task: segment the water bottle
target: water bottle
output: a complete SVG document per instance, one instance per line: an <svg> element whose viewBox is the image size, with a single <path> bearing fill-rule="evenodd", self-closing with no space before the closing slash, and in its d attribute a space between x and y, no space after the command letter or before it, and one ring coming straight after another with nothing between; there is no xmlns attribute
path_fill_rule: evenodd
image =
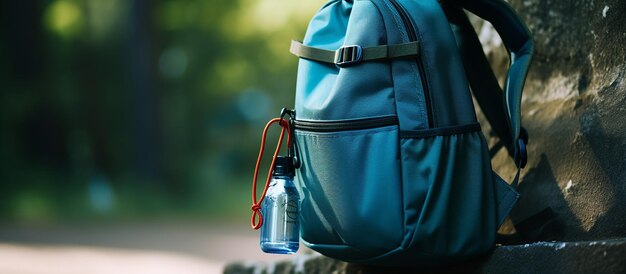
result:
<svg viewBox="0 0 626 274"><path fill-rule="evenodd" d="M267 253L286 254L293 254L299 249L299 196L293 180L294 174L294 169L292 157L286 157L278 156L275 162L275 166L269 188L263 201L261 206L261 210L264 220L261 229L260 245L262 250Z"/></svg>

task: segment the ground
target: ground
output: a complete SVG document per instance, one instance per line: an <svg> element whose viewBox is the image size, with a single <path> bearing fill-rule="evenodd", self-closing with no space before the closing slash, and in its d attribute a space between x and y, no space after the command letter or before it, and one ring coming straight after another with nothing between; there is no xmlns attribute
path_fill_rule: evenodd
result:
<svg viewBox="0 0 626 274"><path fill-rule="evenodd" d="M0 225L0 273L120 273L121 268L126 273L221 273L226 262L239 261L270 261L285 260L288 255L268 255L261 252L258 246L258 232L250 230L243 219L241 223L206 223L144 222L117 224L105 223L101 224L29 225Z"/></svg>

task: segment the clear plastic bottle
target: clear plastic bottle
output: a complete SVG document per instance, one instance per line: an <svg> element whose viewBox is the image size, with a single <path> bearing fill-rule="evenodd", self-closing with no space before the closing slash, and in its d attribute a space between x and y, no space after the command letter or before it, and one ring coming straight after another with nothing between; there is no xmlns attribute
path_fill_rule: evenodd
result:
<svg viewBox="0 0 626 274"><path fill-rule="evenodd" d="M297 190L293 181L294 173L294 169L291 157L283 157L279 156L276 160L274 169L269 187L261 206L261 212L264 220L261 229L260 245L262 250L267 253L288 254L293 254L299 249L299 195Z"/></svg>

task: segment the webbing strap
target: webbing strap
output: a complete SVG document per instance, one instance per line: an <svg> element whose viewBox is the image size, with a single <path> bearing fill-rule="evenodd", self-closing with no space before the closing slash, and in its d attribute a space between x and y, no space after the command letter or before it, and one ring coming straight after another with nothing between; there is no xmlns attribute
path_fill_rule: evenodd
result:
<svg viewBox="0 0 626 274"><path fill-rule="evenodd" d="M298 41L292 40L290 50L290 52L298 57L311 60L328 63L340 65L344 62L355 63L366 61L385 60L404 57L410 57L419 55L420 45L418 41L400 44L374 46L370 47L350 46L344 46L336 50L329 50L305 45ZM350 56L346 56L346 51L350 51Z"/></svg>
<svg viewBox="0 0 626 274"><path fill-rule="evenodd" d="M514 189L517 189L519 182L519 181L521 170L520 166L519 165L515 168L517 169L515 177L513 179L510 184Z"/></svg>
<svg viewBox="0 0 626 274"><path fill-rule="evenodd" d="M467 16L461 7L450 5L449 2L445 2L444 9L449 20L453 27L452 30L457 42L468 80L475 98L483 113L494 131L500 140L492 149L494 154L499 151L504 145L512 157L515 153L515 146L509 124L507 113L505 109L504 98L503 92L493 71L483 51L482 45Z"/></svg>

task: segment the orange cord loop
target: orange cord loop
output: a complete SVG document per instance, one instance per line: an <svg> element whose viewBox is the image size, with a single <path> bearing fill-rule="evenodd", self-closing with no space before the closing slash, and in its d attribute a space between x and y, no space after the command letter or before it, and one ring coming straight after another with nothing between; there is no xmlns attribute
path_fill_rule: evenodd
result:
<svg viewBox="0 0 626 274"><path fill-rule="evenodd" d="M267 123L264 129L262 136L260 149L255 168L252 187L252 204L251 209L253 212L251 218L251 227L256 230L262 226L263 222L263 217L260 210L261 208L261 204L264 199L269 186L269 183L271 179L271 175L274 169L276 157L278 156L284 137L286 131L287 133L287 144L289 148L292 144L291 135L291 131L288 121L281 118L274 118ZM279 123L282 128L269 170L263 192L259 200L257 201L256 193L257 185L258 173L264 150L267 132L270 126L275 123Z"/></svg>

